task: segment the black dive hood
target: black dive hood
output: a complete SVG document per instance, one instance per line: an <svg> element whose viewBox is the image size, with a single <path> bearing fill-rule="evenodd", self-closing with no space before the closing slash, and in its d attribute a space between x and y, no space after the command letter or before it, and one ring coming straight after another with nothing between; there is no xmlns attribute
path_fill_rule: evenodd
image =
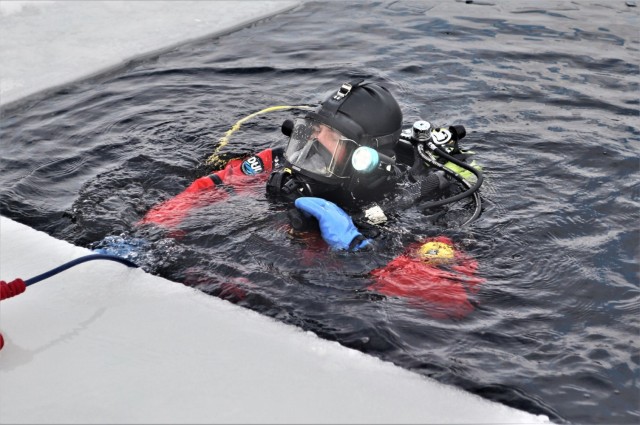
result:
<svg viewBox="0 0 640 425"><path fill-rule="evenodd" d="M315 111L308 113L306 117L327 125L342 133L346 137L355 141L361 146L366 146L374 148L384 154L391 154L401 134L403 118L401 110L397 102L387 89L374 83L366 83L362 79L341 85L338 91L327 98Z"/></svg>
<svg viewBox="0 0 640 425"><path fill-rule="evenodd" d="M390 157L395 157L394 149L399 141L402 130L402 112L397 102L387 89L375 83L366 83L360 80L342 84L337 92L332 93L317 109L304 115L304 119L325 125L335 130L358 146L364 146L372 148L381 154ZM370 198L383 196L390 187L389 175L394 173L391 169L372 172L366 175L356 171L351 164L351 158L348 159L349 164L345 172L339 175L320 175L307 167L296 158L288 156L297 124L287 119L282 127L282 132L291 138L284 155L288 170L288 175L271 179L269 193L284 195L288 198L302 196L318 196L337 203L343 207L349 204L357 204Z"/></svg>

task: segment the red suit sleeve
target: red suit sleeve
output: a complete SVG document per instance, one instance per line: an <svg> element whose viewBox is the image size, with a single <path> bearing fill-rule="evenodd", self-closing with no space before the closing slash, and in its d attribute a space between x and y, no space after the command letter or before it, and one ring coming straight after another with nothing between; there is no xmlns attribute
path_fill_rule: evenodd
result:
<svg viewBox="0 0 640 425"><path fill-rule="evenodd" d="M224 169L196 180L180 194L159 204L151 209L137 224L152 224L172 228L180 224L192 209L198 208L227 199L231 192L236 193L242 192L254 187L256 183L265 181L273 168L275 157L272 149L267 149L255 155L242 159L234 159L228 162Z"/></svg>
<svg viewBox="0 0 640 425"><path fill-rule="evenodd" d="M368 289L384 295L404 298L412 304L422 308L435 318L462 318L474 310L473 306L469 300L470 295L477 292L484 279L475 276L477 268L477 261L460 251L456 251L453 262L445 265L426 262L417 255L415 247L397 257L384 267L374 270L371 274L375 281Z"/></svg>

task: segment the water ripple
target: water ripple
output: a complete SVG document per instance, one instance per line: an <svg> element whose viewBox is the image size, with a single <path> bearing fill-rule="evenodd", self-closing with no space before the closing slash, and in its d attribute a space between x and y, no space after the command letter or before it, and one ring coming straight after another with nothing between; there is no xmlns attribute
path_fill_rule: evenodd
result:
<svg viewBox="0 0 640 425"><path fill-rule="evenodd" d="M1 112L0 213L79 245L90 246L106 236L146 238L151 246L139 259L148 270L429 376L515 407L574 423L637 423L640 310L639 278L640 234L638 93L639 83L637 13L622 2L604 4L542 1L530 3L392 1L366 5L349 2L309 2L290 12L218 38L200 40L153 57L136 59L121 69L83 81ZM183 222L181 238L171 238L157 230L133 226L152 206L177 194L194 179L212 172L205 162L230 126L248 114L275 104L315 104L343 81L361 77L388 85L402 106L406 126L421 118L440 125L463 124L469 131L463 146L474 151L486 174L481 218L466 229L455 227L474 207L464 203L450 207L442 221L424 216L418 207L403 210L378 241L384 249L369 255L344 255L289 237L285 210L267 201L261 184L242 195L198 210ZM465 318L441 319L401 299L370 292L370 271L385 264L410 244L443 233L479 262L478 275L486 281L471 298L473 312ZM220 154L230 159L285 142L278 127L292 113L280 112L247 122Z"/></svg>

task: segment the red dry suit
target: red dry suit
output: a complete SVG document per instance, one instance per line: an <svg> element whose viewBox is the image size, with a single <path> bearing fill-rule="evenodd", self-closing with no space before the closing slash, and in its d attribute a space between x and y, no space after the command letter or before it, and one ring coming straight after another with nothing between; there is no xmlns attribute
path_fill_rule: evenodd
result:
<svg viewBox="0 0 640 425"><path fill-rule="evenodd" d="M151 223L165 227L172 228L180 224L192 209L202 207L212 203L224 200L228 197L230 192L241 193L249 191L255 187L257 182L266 182L271 171L280 163L282 156L282 149L266 149L255 155L242 159L233 159L229 161L224 169L207 176L202 177L196 180L186 189L175 197L161 203L150 210L138 224L147 224Z"/></svg>
<svg viewBox="0 0 640 425"><path fill-rule="evenodd" d="M367 288L379 294L406 299L410 304L422 307L432 316L438 318L461 318L473 311L473 306L469 301L469 295L477 293L479 285L485 280L474 276L478 266L475 260L462 252L456 250L453 260L445 265L426 262L419 257L417 250L422 245L415 245L383 267L373 270L370 275L375 281ZM256 188L256 183L266 182L272 170L281 164L283 149L267 149L255 155L242 159L232 159L222 170L196 180L180 194L152 208L138 224L154 224L172 229L181 223L191 210L227 199L230 193L248 193ZM239 281L225 283L225 290L243 298L246 293ZM317 247L302 254L308 260L317 254ZM325 244L320 238L310 237L309 245ZM432 239L453 246L452 240L444 237Z"/></svg>
<svg viewBox="0 0 640 425"><path fill-rule="evenodd" d="M429 262L420 257L418 250L422 245L416 244L382 268L372 270L371 275L376 281L367 289L388 296L405 298L410 304L418 306L426 310L434 318L462 318L473 311L473 306L469 300L469 296L478 292L480 284L485 280L475 276L478 265L477 261L459 250L454 250L454 258L444 263ZM441 236L429 240L446 244L453 247L453 242L447 237Z"/></svg>

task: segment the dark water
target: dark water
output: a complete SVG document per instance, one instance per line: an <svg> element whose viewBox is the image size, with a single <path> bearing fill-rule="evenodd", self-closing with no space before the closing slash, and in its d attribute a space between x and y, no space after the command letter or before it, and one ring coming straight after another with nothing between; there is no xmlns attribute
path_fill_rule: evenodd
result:
<svg viewBox="0 0 640 425"><path fill-rule="evenodd" d="M211 171L204 163L228 128L245 115L271 105L315 103L342 81L357 76L387 84L396 95L404 111L407 126L420 117L439 124L464 124L469 132L464 146L475 151L486 172L483 215L469 229L431 225L417 208L406 210L380 240L385 249L369 256L325 253L305 258L303 244L286 236L284 211L266 201L262 184L252 194L198 210L180 227L187 235L177 239L146 232L152 248L143 260L150 271L238 302L226 283L240 284L248 295L238 303L436 379L525 410L572 423L636 423L640 422L639 281L639 59L638 9L620 1L597 4L590 2L535 2L531 8L517 2L460 2L312 3L228 35L191 44L131 64L125 68L4 109L1 122L0 214L85 247L109 235L138 235L132 224L155 204L180 192L195 178ZM375 297L365 291L369 271L394 257L410 242L441 234L449 236L480 262L479 275L487 280L474 300L475 312L463 319L437 319L396 299ZM245 124L221 153L230 157L285 143L278 126L291 113L279 112L261 116ZM457 213L464 216L470 206L461 205Z"/></svg>

